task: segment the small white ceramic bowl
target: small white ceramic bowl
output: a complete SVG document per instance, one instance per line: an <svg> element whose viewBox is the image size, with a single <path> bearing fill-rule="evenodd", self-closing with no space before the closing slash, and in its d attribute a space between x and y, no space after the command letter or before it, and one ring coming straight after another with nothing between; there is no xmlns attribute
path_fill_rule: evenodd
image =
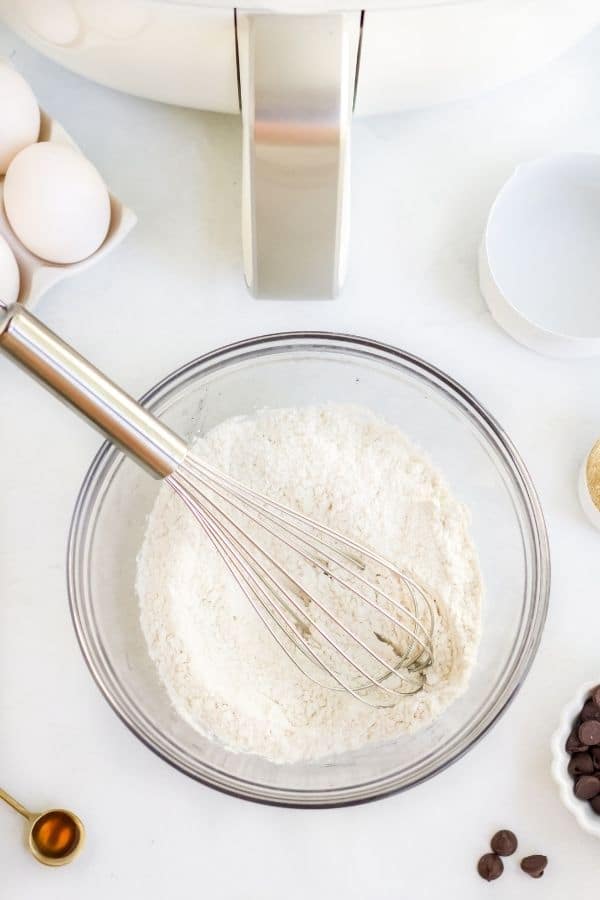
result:
<svg viewBox="0 0 600 900"><path fill-rule="evenodd" d="M581 828L600 839L600 817L593 812L587 803L576 798L573 791L573 780L568 771L569 755L564 747L569 735L572 730L574 722L590 692L599 682L588 682L580 688L574 697L565 707L562 712L558 727L553 736L551 744L552 752L552 774L559 787L561 800L565 806L574 816Z"/></svg>

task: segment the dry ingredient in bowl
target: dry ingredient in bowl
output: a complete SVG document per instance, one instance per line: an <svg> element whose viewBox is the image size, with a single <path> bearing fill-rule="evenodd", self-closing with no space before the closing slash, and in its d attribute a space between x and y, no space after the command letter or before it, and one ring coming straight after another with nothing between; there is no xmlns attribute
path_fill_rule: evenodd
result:
<svg viewBox="0 0 600 900"><path fill-rule="evenodd" d="M318 686L301 673L273 640L202 530L169 489L162 488L151 513L138 561L137 584L141 623L150 654L177 712L199 731L221 741L229 750L251 752L281 764L320 758L391 739L428 724L466 689L479 642L482 586L476 551L469 533L469 515L422 452L414 447L398 429L361 408L335 405L271 410L221 423L196 442L193 452L247 485L350 536L415 575L426 586L436 603L438 618L434 639L434 663L427 671L423 690L403 697L393 708L372 709L346 694Z"/></svg>

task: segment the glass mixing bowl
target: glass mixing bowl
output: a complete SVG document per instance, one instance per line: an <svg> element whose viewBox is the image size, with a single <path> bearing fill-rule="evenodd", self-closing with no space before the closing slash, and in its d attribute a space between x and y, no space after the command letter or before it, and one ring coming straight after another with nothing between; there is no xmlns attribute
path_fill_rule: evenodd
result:
<svg viewBox="0 0 600 900"><path fill-rule="evenodd" d="M108 443L101 448L85 478L74 512L68 548L68 581L73 621L85 659L104 696L127 726L150 748L181 771L209 785L244 798L293 806L328 806L364 801L406 788L442 770L472 746L504 711L525 677L537 649L547 610L550 571L547 535L539 502L527 470L506 434L472 396L443 373L405 352L367 340L328 334L284 334L248 340L203 356L173 373L145 395L143 403L186 439L230 417L268 407L347 402L366 406L398 426L433 458L457 495L472 511L472 533L478 549L486 590L479 657L468 690L430 726L390 742L316 762L279 766L257 756L233 753L216 741L197 733L174 711L149 657L139 623L135 589L136 556L142 542L146 519L161 485Z"/></svg>

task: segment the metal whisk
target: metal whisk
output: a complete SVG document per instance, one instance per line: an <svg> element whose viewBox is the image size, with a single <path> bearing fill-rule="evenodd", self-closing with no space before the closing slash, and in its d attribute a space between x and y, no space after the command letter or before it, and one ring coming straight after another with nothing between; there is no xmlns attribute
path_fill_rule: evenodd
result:
<svg viewBox="0 0 600 900"><path fill-rule="evenodd" d="M425 670L433 661L433 636L437 613L431 598L415 578L349 538L249 488L192 454L184 441L106 377L20 305L6 305L0 300L0 348L91 422L138 463L169 485L197 520L256 613L286 655L310 679L334 691L344 691L372 707L394 706L402 695L421 690Z"/></svg>

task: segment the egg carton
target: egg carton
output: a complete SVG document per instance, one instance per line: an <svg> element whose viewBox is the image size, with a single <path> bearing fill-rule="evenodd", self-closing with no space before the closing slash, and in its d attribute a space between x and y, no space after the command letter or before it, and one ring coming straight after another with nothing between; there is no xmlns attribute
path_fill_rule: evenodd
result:
<svg viewBox="0 0 600 900"><path fill-rule="evenodd" d="M69 277L94 264L120 243L136 224L137 220L136 214L113 195L109 193L111 212L110 225L104 242L93 254L79 262L67 264L56 264L44 260L29 251L21 242L12 230L5 213L3 198L4 178L0 176L0 233L8 242L17 260L20 274L20 289L18 302L28 307L32 308L50 288L63 279ZM41 126L38 140L65 144L81 152L81 150L61 125L41 110Z"/></svg>

